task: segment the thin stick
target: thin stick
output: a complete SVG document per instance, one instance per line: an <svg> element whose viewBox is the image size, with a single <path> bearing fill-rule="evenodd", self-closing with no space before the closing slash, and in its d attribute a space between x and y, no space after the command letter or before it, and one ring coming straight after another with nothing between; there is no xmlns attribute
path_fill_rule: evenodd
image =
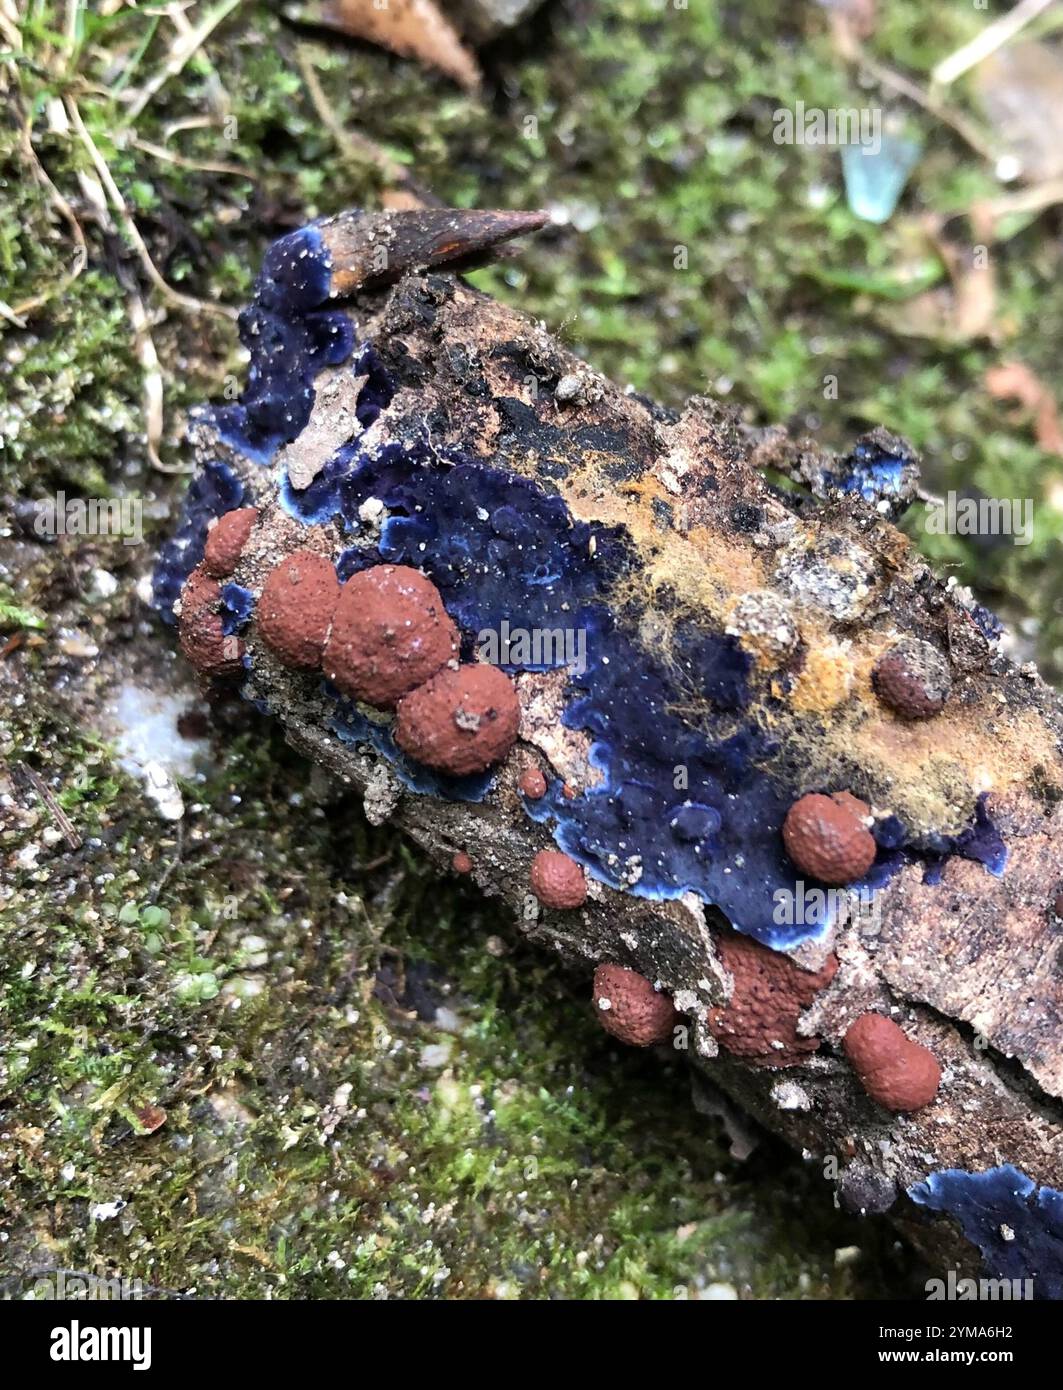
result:
<svg viewBox="0 0 1063 1390"><path fill-rule="evenodd" d="M18 766L24 777L31 785L38 797L42 800L58 826L69 848L74 851L82 845L82 838L73 823L64 811L51 791L36 771L21 759Z"/></svg>
<svg viewBox="0 0 1063 1390"><path fill-rule="evenodd" d="M258 182L258 176L252 171L242 166L220 162L199 162L173 152L151 142L135 137L131 143L137 148L155 158L172 163L177 166L200 172L214 173L242 178L254 182Z"/></svg>
<svg viewBox="0 0 1063 1390"><path fill-rule="evenodd" d="M987 210L994 217L999 218L1007 215L1041 211L1056 204L1063 202L1063 178L1056 178L986 203Z"/></svg>
<svg viewBox="0 0 1063 1390"><path fill-rule="evenodd" d="M151 332L147 313L140 295L135 286L127 287L127 300L129 319L134 332L134 351L143 373L144 409L147 453L153 468L166 472L158 452L164 430L165 412L163 380L158 355Z"/></svg>
<svg viewBox="0 0 1063 1390"><path fill-rule="evenodd" d="M85 126L76 103L71 97L66 97L65 103L72 125L86 148L110 202L138 256L149 279L161 295L174 306L195 313L204 313L236 320L237 313L234 309L182 294L172 288L159 272L114 180L110 170Z"/></svg>
<svg viewBox="0 0 1063 1390"><path fill-rule="evenodd" d="M199 25L179 37L172 48L167 62L144 86L137 97L131 104L127 113L127 121L134 122L167 81L178 74L219 24L240 5L241 0L222 0L219 4L205 16Z"/></svg>
<svg viewBox="0 0 1063 1390"><path fill-rule="evenodd" d="M975 124L908 77L896 72L867 53L842 16L836 14L831 21L835 41L843 57L852 64L863 66L881 85L898 93L922 108L955 131L970 147L991 164L996 164L998 153Z"/></svg>
<svg viewBox="0 0 1063 1390"><path fill-rule="evenodd" d="M1054 4L1057 0L1021 0L1012 10L991 23L975 38L935 66L931 73L931 80L936 85L947 86L1012 39L1034 19Z"/></svg>
<svg viewBox="0 0 1063 1390"><path fill-rule="evenodd" d="M18 13L14 7L13 0L0 0L0 32L9 48L16 53L21 52L23 48L21 34L17 27Z"/></svg>
<svg viewBox="0 0 1063 1390"><path fill-rule="evenodd" d="M419 188L406 169L366 136L343 126L330 105L316 73L308 46L300 43L296 48L296 58L300 73L319 119L333 137L342 156L358 167L370 166L378 170L392 187L404 187L426 205L438 203L436 199Z"/></svg>
<svg viewBox="0 0 1063 1390"><path fill-rule="evenodd" d="M56 284L14 307L13 312L20 317L25 317L35 312L56 296L64 292L81 274L88 262L88 249L84 232L72 208L53 182L34 151L28 125L24 121L20 133L20 139L23 155L37 179L46 190L53 205L70 228L76 245L74 261L70 269Z"/></svg>
<svg viewBox="0 0 1063 1390"><path fill-rule="evenodd" d="M80 10L80 0L67 0L65 22L64 45L68 58L72 56L77 44L78 21Z"/></svg>

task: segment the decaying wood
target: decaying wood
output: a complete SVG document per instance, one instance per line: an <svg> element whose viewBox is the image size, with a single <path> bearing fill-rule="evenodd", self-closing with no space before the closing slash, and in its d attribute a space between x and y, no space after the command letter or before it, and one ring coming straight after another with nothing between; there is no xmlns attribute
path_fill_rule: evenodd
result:
<svg viewBox="0 0 1063 1390"><path fill-rule="evenodd" d="M340 743L328 729L330 707L317 682L286 669L251 637L254 693L267 699L295 745L366 795L367 812L404 829L443 867L464 848L483 891L510 904L528 935L587 964L615 960L662 984L691 1021L689 1059L703 1076L828 1171L866 1170L901 1193L934 1170L1015 1164L1041 1184L1063 1189L1063 929L1051 909L1063 876L1063 717L1057 697L1030 667L1016 668L980 633L964 595L934 575L907 539L872 506L851 498L792 503L768 484L757 466L766 462L809 476L825 459L782 435L753 436L711 400L693 399L677 417L617 386L576 358L542 327L445 274L412 273L393 286L354 296L349 310L399 386L394 400L368 432L366 447L425 439L537 481L563 498L575 518L624 527L644 564L639 599L649 620L668 621L665 600L708 614L723 627L737 595L778 585L783 557L831 552L849 577L844 608L832 613L811 597L799 611L806 665L791 694L768 713L797 787L847 786L859 764L879 804L896 809L909 824L961 830L984 792L1010 854L1002 877L958 856L947 861L941 884L925 884L920 865L905 866L882 891L880 920L852 922L792 953L800 965L816 970L833 950L840 968L803 1020L802 1029L825 1040L820 1051L786 1070L747 1064L719 1050L706 1021L732 987L715 943L726 922L697 898L655 902L593 882L584 909L528 914L528 867L535 852L551 843L546 829L527 819L516 781L536 755L577 791L595 782L586 738L560 725L565 673L521 675L522 738L484 802L471 804L408 794L372 749ZM889 1013L936 1055L945 1070L937 1101L912 1115L891 1115L869 1100L840 1050L848 1024L867 1009ZM934 632L953 660L954 692L943 714L924 724L904 724L883 711L870 693L869 670L889 640L908 631ZM286 466L302 485L352 433L349 393L341 367L320 377L312 423L288 449ZM267 520L241 562L238 579L253 591L281 552L305 541L305 531L271 504L273 483L235 454L232 458ZM926 1251L962 1262L949 1222L930 1222L900 1195L892 1215ZM757 526L741 532L732 519L737 505L756 508ZM226 452L207 430L197 441L203 459Z"/></svg>

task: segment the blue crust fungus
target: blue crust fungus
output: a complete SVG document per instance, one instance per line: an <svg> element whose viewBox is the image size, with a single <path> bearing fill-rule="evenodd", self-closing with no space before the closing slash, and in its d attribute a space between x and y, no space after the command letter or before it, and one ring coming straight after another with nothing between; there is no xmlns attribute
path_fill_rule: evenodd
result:
<svg viewBox="0 0 1063 1390"><path fill-rule="evenodd" d="M880 428L857 440L849 454L841 460L837 472L825 475L828 485L846 494L856 494L884 514L893 517L899 516L913 499L918 478L918 465L913 451L906 441Z"/></svg>
<svg viewBox="0 0 1063 1390"><path fill-rule="evenodd" d="M980 1250L987 1275L993 1279L1031 1281L1033 1298L1057 1300L1063 1298L1063 1193L1048 1186L1038 1186L1028 1175L1009 1163L979 1172L950 1169L935 1172L908 1188L908 1194L917 1205L955 1218L967 1240ZM1013 1296L1025 1296L1025 1289Z"/></svg>
<svg viewBox="0 0 1063 1390"><path fill-rule="evenodd" d="M460 634L462 660L475 659L479 635L509 630L576 638L586 659L574 663L566 643L510 645L496 660L512 678L554 671L567 677L559 722L588 742L586 775L576 792L560 775L523 808L593 879L641 897L664 901L691 893L719 909L733 926L772 947L788 948L826 932L832 913L812 923L780 919L779 896L792 890L799 872L787 854L781 827L794 802L807 791L837 792L823 767L803 782L785 745L788 700L810 670L808 639L782 670L766 671L750 623L734 626L676 602L658 630L648 631L640 594L645 558L627 526L580 518L545 478L523 477L474 448L437 444L427 429L399 440L376 436L397 389L373 341L357 335L350 313L335 306L329 240L314 225L283 238L269 250L240 330L251 357L248 386L240 400L201 414L196 444L213 441L226 458L207 458L189 493L184 516L155 573L156 603L165 618L200 557L213 517L251 502L288 526L281 549L299 547L293 528L327 538L339 583L379 565L410 567L430 579ZM904 864L922 860L936 874L951 855L968 855L998 872L1003 851L982 796L967 823L945 827L914 823L881 802L883 781L856 766L844 785L875 807L876 863L850 887L881 885ZM320 686L336 707L329 726L343 741L372 743L410 791L478 801L496 784L490 772L458 777L419 766L396 747L390 728L324 679ZM860 587L858 547L846 543L824 561L792 545L777 566L785 598L814 602L844 623ZM284 448L312 431L317 384L338 367L356 390L346 431L296 489ZM901 491L912 462L900 443L871 439L854 452L852 478L870 478L890 492ZM227 633L243 628L262 577L237 569L224 623ZM523 418L513 402L508 419Z"/></svg>
<svg viewBox="0 0 1063 1390"><path fill-rule="evenodd" d="M250 356L247 385L239 401L211 409L206 417L223 441L247 457L267 465L279 446L295 439L307 424L315 398L315 379L321 370L347 361L354 346L354 328L348 316L340 310L322 307L329 301L331 286L331 256L317 228L311 225L279 239L267 250L251 304L240 316L240 337Z"/></svg>
<svg viewBox="0 0 1063 1390"><path fill-rule="evenodd" d="M202 409L193 423L193 437L208 438L225 457L200 457L200 470L190 485L178 529L162 550L154 575L154 604L166 622L174 622L174 605L189 574L202 559L211 521L244 505L251 490L233 465L233 459L267 466L280 445L293 441L307 424L314 399L314 381L322 367L341 364L350 356L354 343L353 324L344 312L322 308L330 294L331 256L317 229L310 225L272 243L256 281L252 303L240 316L240 338L250 357L247 386L238 402Z"/></svg>
<svg viewBox="0 0 1063 1390"><path fill-rule="evenodd" d="M222 462L212 459L203 465L190 483L179 524L174 533L163 545L153 574L153 602L162 619L170 624L175 623L174 606L189 575L202 559L210 523L224 514L241 506L245 496L244 486L232 469Z"/></svg>

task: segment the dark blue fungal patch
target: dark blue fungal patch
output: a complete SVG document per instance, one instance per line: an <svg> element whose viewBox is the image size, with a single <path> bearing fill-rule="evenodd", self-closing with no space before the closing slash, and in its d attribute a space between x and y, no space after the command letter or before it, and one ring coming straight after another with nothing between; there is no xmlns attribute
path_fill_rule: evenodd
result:
<svg viewBox="0 0 1063 1390"><path fill-rule="evenodd" d="M369 428L393 399L395 386L372 344L366 342L362 346L350 369L355 376L365 375L367 379L359 392L355 410L356 417L364 429Z"/></svg>
<svg viewBox="0 0 1063 1390"><path fill-rule="evenodd" d="M209 525L217 517L244 504L244 486L225 463L211 461L192 479L185 497L180 522L174 535L162 546L153 575L153 603L165 622L175 623L173 607L188 576L202 558Z"/></svg>
<svg viewBox="0 0 1063 1390"><path fill-rule="evenodd" d="M224 585L221 590L221 613L223 634L227 636L236 634L244 628L252 615L254 604L254 597L250 590L238 584L230 582Z"/></svg>
<svg viewBox="0 0 1063 1390"><path fill-rule="evenodd" d="M879 429L858 440L849 454L838 462L837 471L825 473L823 481L827 486L848 494L855 494L883 510L890 517L898 517L913 499L918 475L916 460L903 441Z"/></svg>
<svg viewBox="0 0 1063 1390"><path fill-rule="evenodd" d="M257 464L268 464L278 447L295 439L307 423L315 397L314 381L321 368L343 364L352 353L355 334L346 313L320 307L328 301L332 261L318 230L311 225L276 241L268 250L256 282L252 303L240 316L240 337L250 354L248 384L239 402L207 408L197 416L240 454ZM189 488L176 534L162 549L153 578L154 604L166 622L174 622L173 607L189 574L201 559L210 521L245 502L245 490L225 463L211 462L196 476ZM364 348L356 368L369 376L355 411L363 425L371 423L390 396L390 386L375 354Z"/></svg>
<svg viewBox="0 0 1063 1390"><path fill-rule="evenodd" d="M249 458L267 464L278 447L295 439L308 422L315 398L314 379L321 369L345 362L354 348L354 332L349 318L341 311L320 308L329 298L332 260L318 229L311 225L276 241L267 252L256 283L252 302L239 318L240 337L251 358L246 388L239 402L209 409L204 417L227 443Z"/></svg>
<svg viewBox="0 0 1063 1390"><path fill-rule="evenodd" d="M947 863L954 855L979 863L996 878L1002 876L1008 857L1007 847L988 810L988 794L984 793L978 797L971 823L956 836L934 833L919 837L913 836L898 816L887 816L874 824L872 833L879 847L879 856L863 882L867 889L882 888L905 862L921 860L925 866L924 882L931 886L940 883Z"/></svg>
<svg viewBox="0 0 1063 1390"><path fill-rule="evenodd" d="M991 642L995 642L1000 636L1004 629L1003 623L990 609L976 602L969 611L974 621L985 638Z"/></svg>
<svg viewBox="0 0 1063 1390"><path fill-rule="evenodd" d="M980 863L995 877L1002 876L1007 860L1007 849L999 831L990 817L987 805L988 797L984 792L977 801L973 823L955 837L938 836L939 844L929 849L930 859L924 881L933 885L940 882L947 859L955 855Z"/></svg>
<svg viewBox="0 0 1063 1390"><path fill-rule="evenodd" d="M889 815L875 822L872 828L872 833L879 847L888 851L899 849L908 839L907 829L903 822L896 815Z"/></svg>
<svg viewBox="0 0 1063 1390"><path fill-rule="evenodd" d="M1042 1299L1063 1299L1063 1193L1049 1187L1039 1187L1025 1172L1007 1164L978 1173L955 1169L939 1170L908 1189L908 1195L920 1206L955 1217L966 1239L979 1248L989 1277L1001 1279L1033 1280L1034 1297Z"/></svg>

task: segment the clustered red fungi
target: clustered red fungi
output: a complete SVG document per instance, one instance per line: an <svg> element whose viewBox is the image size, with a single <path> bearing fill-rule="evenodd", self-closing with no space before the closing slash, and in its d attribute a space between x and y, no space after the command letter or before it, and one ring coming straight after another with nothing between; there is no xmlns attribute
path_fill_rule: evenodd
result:
<svg viewBox="0 0 1063 1390"><path fill-rule="evenodd" d="M717 937L717 948L721 962L733 978L733 991L727 1003L710 1010L707 1020L709 1031L728 1052L762 1066L783 1067L795 1065L820 1047L820 1037L799 1035L796 1029L800 1014L832 980L839 964L833 953L816 973L804 970L785 954L770 949L747 937L733 932Z"/></svg>
<svg viewBox="0 0 1063 1390"><path fill-rule="evenodd" d="M519 780L518 786L521 793L530 800L540 800L547 792L547 782L544 774L536 765L524 771Z"/></svg>
<svg viewBox="0 0 1063 1390"><path fill-rule="evenodd" d="M587 893L586 879L582 866L561 851L546 849L537 853L532 862L530 873L530 885L538 901L545 907L561 910L570 910L583 906Z"/></svg>
<svg viewBox="0 0 1063 1390"><path fill-rule="evenodd" d="M901 718L909 720L925 719L937 714L944 706L951 690L951 677L947 660L931 643L916 639L906 639L890 648L877 662L872 672L872 686L879 700Z"/></svg>
<svg viewBox="0 0 1063 1390"><path fill-rule="evenodd" d="M446 668L399 701L394 732L396 744L413 759L439 771L455 776L468 775L483 771L506 756L516 741L520 718L520 707L515 685L499 667L482 664L463 664L456 669Z"/></svg>
<svg viewBox="0 0 1063 1390"><path fill-rule="evenodd" d="M227 578L233 573L257 519L258 513L256 507L241 507L233 510L221 516L210 528L205 544L202 564L207 573L217 579Z"/></svg>
<svg viewBox="0 0 1063 1390"><path fill-rule="evenodd" d="M864 822L869 813L869 807L846 791L829 795L813 793L804 795L792 805L785 818L782 830L786 850L794 864L803 872L828 885L839 886L851 883L861 878L871 866L876 856L876 842Z"/></svg>
<svg viewBox="0 0 1063 1390"><path fill-rule="evenodd" d="M381 709L392 709L402 697L421 686L457 656L459 645L457 629L445 609L437 587L420 572L408 566L378 565L353 575L342 587L323 661L324 674L344 693Z"/></svg>
<svg viewBox="0 0 1063 1390"><path fill-rule="evenodd" d="M868 1095L881 1106L895 1112L915 1111L929 1104L935 1097L941 1078L941 1067L934 1055L925 1047L909 1038L898 1025L881 1014L868 1012L856 1019L847 1030L843 1042L846 1054Z"/></svg>
<svg viewBox="0 0 1063 1390"><path fill-rule="evenodd" d="M225 635L220 614L221 586L204 569L202 564L192 571L182 591L178 625L180 648L187 660L204 676L218 678L233 676L242 670L243 646L237 637Z"/></svg>
<svg viewBox="0 0 1063 1390"><path fill-rule="evenodd" d="M611 964L597 966L593 982L593 998L597 1017L606 1031L621 1041L634 1046L648 1046L669 1040L680 1017L669 995L656 990L652 982L633 970Z"/></svg>
<svg viewBox="0 0 1063 1390"><path fill-rule="evenodd" d="M340 595L340 588L332 561L317 552L302 548L285 557L267 576L257 607L257 629L263 640L288 667L312 669L318 667Z"/></svg>
<svg viewBox="0 0 1063 1390"><path fill-rule="evenodd" d="M458 851L453 855L452 862L452 868L457 874L466 875L472 872L473 862L467 852L463 851Z"/></svg>
<svg viewBox="0 0 1063 1390"><path fill-rule="evenodd" d="M514 684L500 668L478 664L456 664L460 637L434 584L413 567L380 564L353 575L341 588L331 559L311 549L299 549L282 559L266 577L256 609L256 632L285 665L299 669L321 669L340 691L381 709L397 709L394 734L397 745L412 758L451 776L479 773L506 757L516 741L521 709ZM255 508L241 508L222 517L214 526L207 541L208 559L191 574L182 592L180 628L182 650L199 670L210 675L233 675L241 668L242 644L222 636L219 577L232 572L256 518Z"/></svg>

